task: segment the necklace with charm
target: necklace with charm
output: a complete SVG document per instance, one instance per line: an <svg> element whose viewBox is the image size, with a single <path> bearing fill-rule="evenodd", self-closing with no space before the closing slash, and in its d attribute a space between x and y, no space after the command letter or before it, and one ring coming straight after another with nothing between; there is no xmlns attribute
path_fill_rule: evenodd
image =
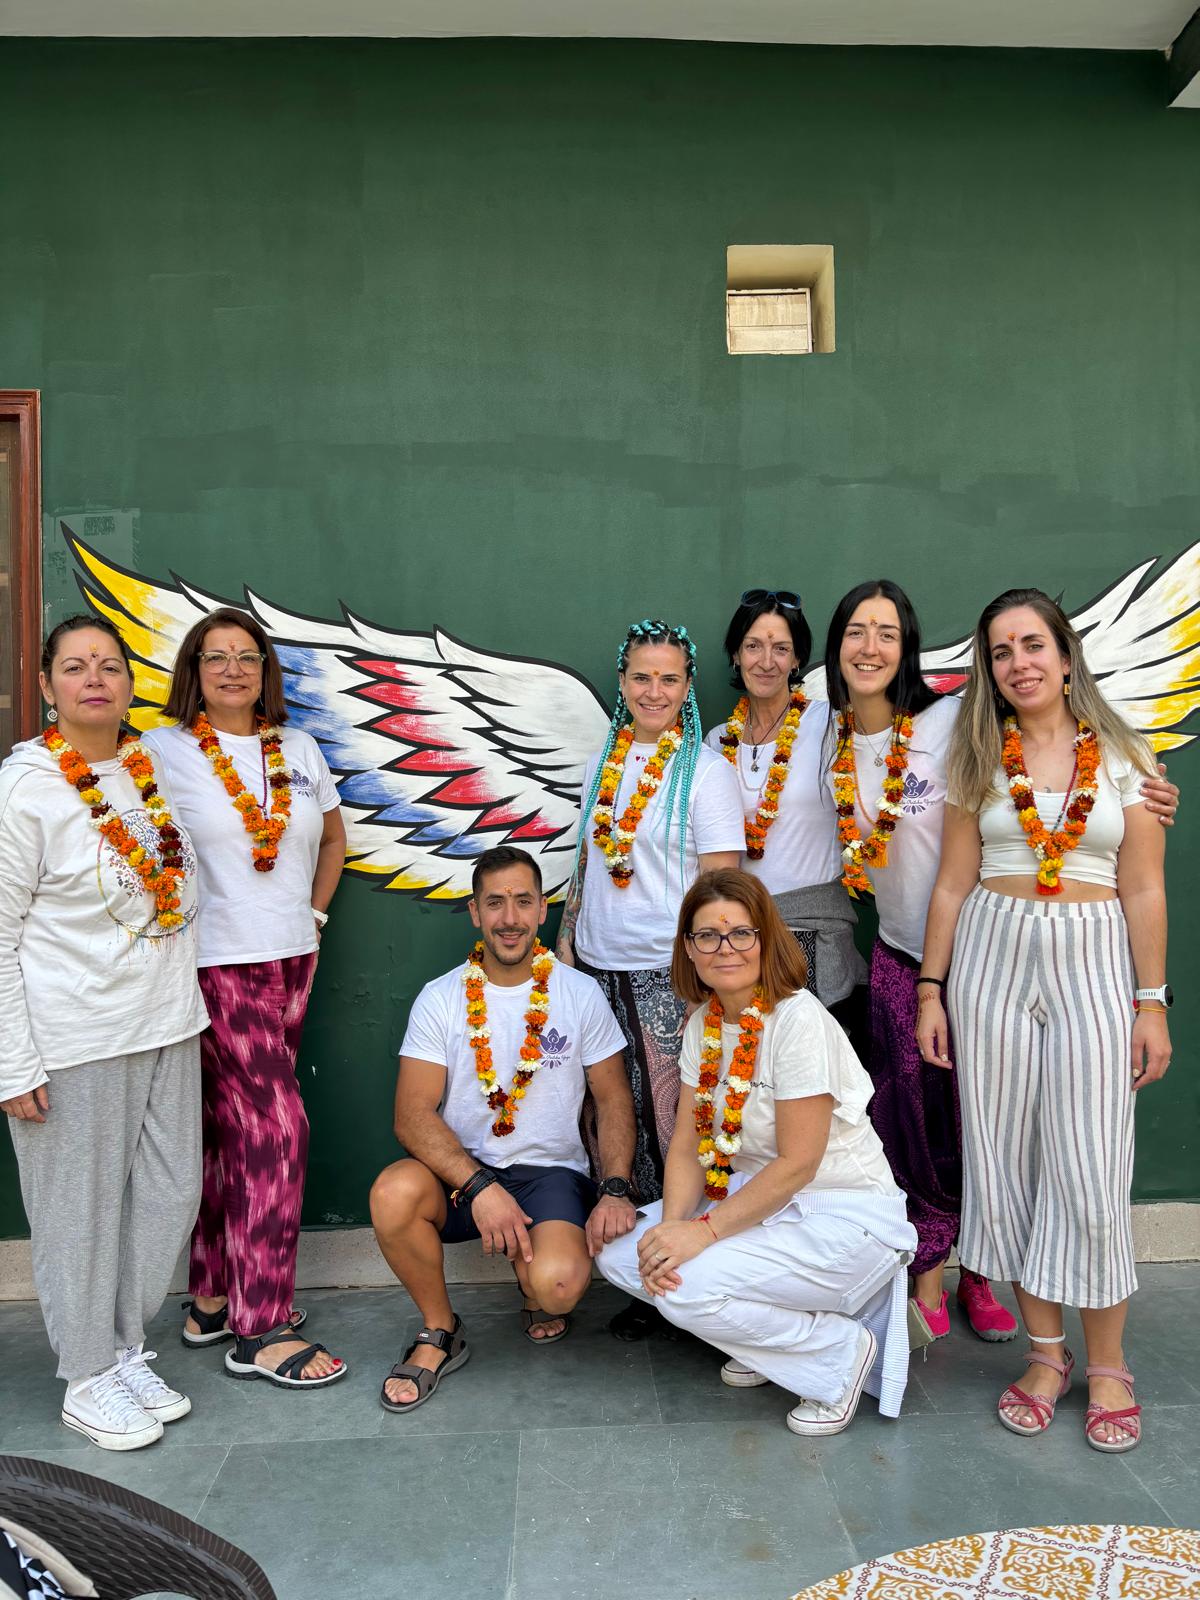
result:
<svg viewBox="0 0 1200 1600"><path fill-rule="evenodd" d="M759 754L760 746L766 743L771 735L783 720L790 708L790 702L783 709L770 726L760 737L759 742L751 744L751 772L756 774L759 770Z"/></svg>
<svg viewBox="0 0 1200 1600"><path fill-rule="evenodd" d="M890 744L893 736L891 727L884 731L883 744L877 749L867 734L862 731L862 736L872 756L876 768L884 767L885 759L883 752Z"/></svg>

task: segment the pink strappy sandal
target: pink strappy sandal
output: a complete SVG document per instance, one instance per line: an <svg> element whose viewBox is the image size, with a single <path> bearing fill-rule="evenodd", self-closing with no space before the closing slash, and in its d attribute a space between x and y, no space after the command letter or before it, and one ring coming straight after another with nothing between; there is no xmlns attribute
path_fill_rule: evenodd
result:
<svg viewBox="0 0 1200 1600"><path fill-rule="evenodd" d="M1103 1407L1097 1402L1090 1402L1087 1408L1085 1419L1085 1439L1092 1448L1105 1453L1124 1453L1139 1445L1141 1434L1141 1406L1135 1402L1125 1408L1113 1410ZM1132 1403L1134 1396L1134 1378L1127 1368L1120 1369L1104 1366L1088 1366L1084 1370L1088 1379L1094 1376L1115 1379L1127 1388ZM1118 1427L1124 1436L1111 1441L1097 1437L1097 1430L1108 1423Z"/></svg>
<svg viewBox="0 0 1200 1600"><path fill-rule="evenodd" d="M1064 1351L1066 1361L1060 1362L1031 1349L1026 1356L1027 1363L1046 1366L1060 1375L1061 1382L1057 1393L1052 1396L1030 1394L1015 1384L1007 1387L998 1402L998 1419L1004 1427L1015 1434L1031 1436L1045 1432L1053 1419L1057 1402L1069 1391L1075 1359L1069 1351ZM1025 1407L1034 1413L1033 1423L1019 1422L1006 1415L1006 1408Z"/></svg>

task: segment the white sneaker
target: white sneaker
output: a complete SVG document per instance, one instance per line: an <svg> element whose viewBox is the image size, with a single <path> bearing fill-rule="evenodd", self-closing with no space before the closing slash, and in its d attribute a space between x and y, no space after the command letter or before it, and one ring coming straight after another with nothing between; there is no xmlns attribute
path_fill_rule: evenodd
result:
<svg viewBox="0 0 1200 1600"><path fill-rule="evenodd" d="M99 1374L68 1384L61 1416L63 1424L83 1434L101 1448L118 1451L139 1449L160 1439L163 1432L162 1422L144 1411L121 1381L119 1364Z"/></svg>
<svg viewBox="0 0 1200 1600"><path fill-rule="evenodd" d="M147 1363L158 1358L155 1351L143 1351L139 1346L131 1346L117 1352L119 1380L145 1413L165 1424L177 1420L191 1412L190 1398L173 1389L148 1367Z"/></svg>
<svg viewBox="0 0 1200 1600"><path fill-rule="evenodd" d="M803 1435L830 1435L842 1431L852 1421L866 1380L877 1354L877 1340L864 1324L860 1329L851 1381L843 1394L833 1405L804 1399L787 1414L786 1426L795 1433Z"/></svg>
<svg viewBox="0 0 1200 1600"><path fill-rule="evenodd" d="M735 1359L730 1358L723 1365L720 1371L721 1381L730 1387L754 1387L764 1385L769 1381L767 1377Z"/></svg>

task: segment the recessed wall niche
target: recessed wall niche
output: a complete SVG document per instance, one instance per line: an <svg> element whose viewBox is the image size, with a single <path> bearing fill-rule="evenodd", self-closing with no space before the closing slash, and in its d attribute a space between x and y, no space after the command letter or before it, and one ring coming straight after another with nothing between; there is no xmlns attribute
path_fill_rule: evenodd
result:
<svg viewBox="0 0 1200 1600"><path fill-rule="evenodd" d="M726 306L727 349L730 354L785 354L832 353L835 349L834 247L830 245L734 245L727 246L727 283Z"/></svg>

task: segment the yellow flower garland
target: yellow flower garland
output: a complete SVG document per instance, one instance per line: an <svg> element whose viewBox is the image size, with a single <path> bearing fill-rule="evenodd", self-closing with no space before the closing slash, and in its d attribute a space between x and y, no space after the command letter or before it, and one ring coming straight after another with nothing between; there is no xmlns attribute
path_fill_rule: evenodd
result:
<svg viewBox="0 0 1200 1600"><path fill-rule="evenodd" d="M779 802L788 776L790 757L802 716L808 704L807 698L801 689L792 692L789 708L778 735L759 805L753 818L747 818L745 824L746 852L750 859L757 860L763 858L767 834L778 815ZM722 752L727 760L736 767L738 748L744 741L750 697L742 696L727 720L725 735L721 739Z"/></svg>
<svg viewBox="0 0 1200 1600"><path fill-rule="evenodd" d="M631 722L620 731L602 771L593 817L594 827L592 839L602 853L605 866L617 889L627 889L634 876L631 855L637 828L649 802L661 784L666 766L682 744L682 723L677 723L660 737L654 754L646 763L643 775L619 821L613 817L626 759L635 733Z"/></svg>

